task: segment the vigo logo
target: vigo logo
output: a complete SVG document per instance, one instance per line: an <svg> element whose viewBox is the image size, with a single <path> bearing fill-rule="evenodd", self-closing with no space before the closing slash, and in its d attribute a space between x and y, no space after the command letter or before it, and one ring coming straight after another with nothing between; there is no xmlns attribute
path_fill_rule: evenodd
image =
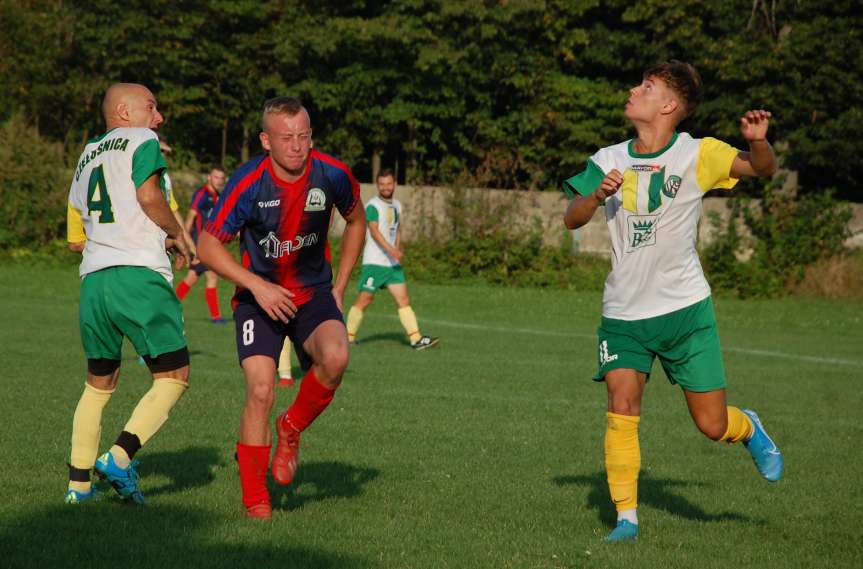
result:
<svg viewBox="0 0 863 569"><path fill-rule="evenodd" d="M263 201L259 201L257 205L258 205L259 208L264 208L275 207L280 205L280 199L275 199L277 200Z"/></svg>
<svg viewBox="0 0 863 569"><path fill-rule="evenodd" d="M293 240L282 241L278 239L274 232L270 232L267 237L258 242L264 249L266 258L278 258L284 255L289 255L293 252L305 247L318 244L318 235L314 233L303 236L299 235Z"/></svg>

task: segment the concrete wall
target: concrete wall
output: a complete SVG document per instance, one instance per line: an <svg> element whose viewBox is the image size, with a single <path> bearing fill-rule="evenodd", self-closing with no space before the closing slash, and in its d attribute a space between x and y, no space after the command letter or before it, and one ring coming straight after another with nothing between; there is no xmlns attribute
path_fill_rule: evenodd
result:
<svg viewBox="0 0 863 569"><path fill-rule="evenodd" d="M598 211L590 223L568 235L563 223L563 217L568 201L563 192L520 192L501 190L464 189L464 198L486 208L515 208L521 219L528 223L535 218L543 225L546 245L559 246L565 238L571 241L575 250L610 255L610 241L602 207ZM451 190L447 188L423 186L398 186L394 196L402 202L404 209L402 228L403 239L409 241L420 235L430 235L445 238L450 229L447 219L447 199ZM704 199L702 219L699 230L699 238L703 243L710 240L710 225L705 217L707 212L714 211L727 218L726 197L709 197ZM846 242L851 247L863 247L863 204L853 204L855 214L850 226L855 235ZM373 184L361 184L361 194L364 202L378 194ZM336 214L332 233L339 236L343 230L344 224L340 216Z"/></svg>

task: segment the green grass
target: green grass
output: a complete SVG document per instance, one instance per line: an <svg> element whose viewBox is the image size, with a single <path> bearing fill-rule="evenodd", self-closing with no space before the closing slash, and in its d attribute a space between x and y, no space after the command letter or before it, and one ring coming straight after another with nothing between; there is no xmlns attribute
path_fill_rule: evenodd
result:
<svg viewBox="0 0 863 569"><path fill-rule="evenodd" d="M291 489L271 487L276 509L269 524L243 519L233 452L243 395L243 381L236 359L232 328L209 324L200 283L186 299L188 333L192 355L192 386L160 433L140 452L142 487L149 501L143 509L121 505L108 487L101 501L81 507L63 506L72 414L83 386L85 365L77 330L78 282L73 268L36 268L5 264L0 270L0 303L6 322L0 331L4 377L0 409L6 420L0 432L0 567L31 567L528 568L855 567L863 554L859 533L863 460L860 453L863 361L863 305L813 300L742 301L720 298L715 301L726 355L730 403L755 407L786 455L786 478L772 486L761 480L744 448L708 442L691 423L680 390L669 385L658 368L647 390L641 429L640 539L637 544L606 546L600 542L614 521L603 474L604 388L592 382L599 294L485 287L411 285L413 303L424 332L443 337L441 348L417 354L406 347L391 299L384 293L369 310L343 384L331 408L304 434L299 478ZM150 381L127 347L120 386L105 412L102 447L110 445ZM296 391L279 389L277 407L287 406Z"/></svg>

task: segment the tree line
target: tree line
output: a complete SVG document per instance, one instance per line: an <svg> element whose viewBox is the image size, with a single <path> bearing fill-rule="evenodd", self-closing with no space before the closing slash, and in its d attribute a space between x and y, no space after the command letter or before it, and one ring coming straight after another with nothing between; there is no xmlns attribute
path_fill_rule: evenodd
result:
<svg viewBox="0 0 863 569"><path fill-rule="evenodd" d="M857 197L856 163L863 152L863 48L863 17L856 1L772 0L402 0L384 1L124 0L0 0L0 123L20 116L48 143L63 143L75 156L85 140L102 131L99 102L107 86L116 80L140 82L153 88L167 121L162 130L178 156L232 167L260 150L257 139L262 101L277 94L297 94L311 110L317 146L349 163L362 181L381 165L397 168L400 180L444 185L458 179L483 187L550 190L580 169L597 148L623 139L630 133L621 115L629 87L639 82L642 69L655 62L673 58L694 63L705 81L705 102L682 127L697 136L714 135L740 146L736 120L747 108L767 108L774 112L772 135L786 168L798 171L801 187L814 192L836 191L845 198Z"/></svg>

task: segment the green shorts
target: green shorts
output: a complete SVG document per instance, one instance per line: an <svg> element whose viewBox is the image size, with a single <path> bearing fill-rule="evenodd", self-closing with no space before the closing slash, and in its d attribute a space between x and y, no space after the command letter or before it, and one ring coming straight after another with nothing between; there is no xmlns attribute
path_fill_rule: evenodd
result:
<svg viewBox="0 0 863 569"><path fill-rule="evenodd" d="M81 284L80 312L79 317L81 338L87 358L120 360L123 337L129 338L139 355L154 357L186 347L182 307L173 289L162 275L146 267L130 266L117 266L100 270L86 275Z"/></svg>
<svg viewBox="0 0 863 569"><path fill-rule="evenodd" d="M725 388L726 380L712 298L708 297L692 305L664 315L640 320L628 321L603 317L598 332L599 347L598 354L598 371L593 379L601 382L610 370L624 368L650 374L654 358L658 357L663 368L671 383L693 392L705 392Z"/></svg>
<svg viewBox="0 0 863 569"><path fill-rule="evenodd" d="M406 281L404 271L400 265L396 265L391 267L387 266L373 265L363 265L361 275L358 286L358 291L373 293L380 289L392 284L404 284Z"/></svg>

